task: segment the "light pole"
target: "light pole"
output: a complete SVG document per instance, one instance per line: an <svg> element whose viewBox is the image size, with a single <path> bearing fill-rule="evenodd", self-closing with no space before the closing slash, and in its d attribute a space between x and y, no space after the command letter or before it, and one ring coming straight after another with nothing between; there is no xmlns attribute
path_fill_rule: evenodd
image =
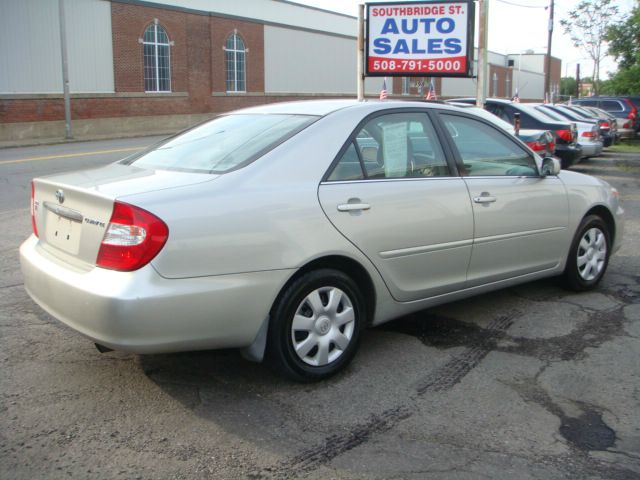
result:
<svg viewBox="0 0 640 480"><path fill-rule="evenodd" d="M546 59L544 93L546 102L550 97L551 60L551 51L553 30L554 10L554 0L550 0L550 12L548 28L548 35L547 52Z"/></svg>
<svg viewBox="0 0 640 480"><path fill-rule="evenodd" d="M65 139L72 139L71 117L70 96L69 86L68 67L66 32L65 11L64 0L59 0L59 18L60 38L61 50L62 72L64 104L65 118Z"/></svg>

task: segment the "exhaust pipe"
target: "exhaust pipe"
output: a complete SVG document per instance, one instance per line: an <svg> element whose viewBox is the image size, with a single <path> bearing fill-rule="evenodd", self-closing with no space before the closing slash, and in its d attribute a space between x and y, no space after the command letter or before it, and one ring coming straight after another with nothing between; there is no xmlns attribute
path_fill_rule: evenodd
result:
<svg viewBox="0 0 640 480"><path fill-rule="evenodd" d="M103 345L96 343L94 343L95 346L100 353L105 353L113 351L114 350Z"/></svg>

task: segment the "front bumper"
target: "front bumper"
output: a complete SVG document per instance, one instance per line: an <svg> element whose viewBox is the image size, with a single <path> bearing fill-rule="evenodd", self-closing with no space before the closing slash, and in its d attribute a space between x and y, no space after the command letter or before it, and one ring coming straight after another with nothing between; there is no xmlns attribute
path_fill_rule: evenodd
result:
<svg viewBox="0 0 640 480"><path fill-rule="evenodd" d="M38 239L32 235L20 247L20 258L25 287L30 296L47 312L70 327L98 343L113 349L142 353L160 353L206 349L244 347L250 345L256 336L279 291L291 274L290 270L283 270L180 279L168 279L161 277L150 264L134 272L117 272L96 267L88 271L73 270L38 245Z"/></svg>

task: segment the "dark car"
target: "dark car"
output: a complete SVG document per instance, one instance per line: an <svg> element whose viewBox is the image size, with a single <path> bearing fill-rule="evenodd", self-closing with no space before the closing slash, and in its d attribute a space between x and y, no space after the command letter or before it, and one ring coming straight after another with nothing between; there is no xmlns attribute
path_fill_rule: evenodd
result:
<svg viewBox="0 0 640 480"><path fill-rule="evenodd" d="M624 118L629 120L629 126L622 125L623 128L631 128L637 131L640 127L640 123L638 117L638 108L629 97L596 96L586 97L576 99L572 99L572 104L584 106L596 107L611 113L617 118Z"/></svg>
<svg viewBox="0 0 640 480"><path fill-rule="evenodd" d="M562 168L568 168L573 164L578 162L582 155L582 151L580 147L577 143L577 131L574 123L569 122L553 121L548 117L525 104L502 99L487 99L485 103L485 109L513 125L515 120L515 114L520 113L521 128L525 129L550 130L555 138L555 155L561 159ZM454 99L455 102L471 103L476 102L474 98Z"/></svg>
<svg viewBox="0 0 640 480"><path fill-rule="evenodd" d="M530 148L543 157L551 157L555 156L556 145L554 136L549 130L521 129L517 137L521 140Z"/></svg>

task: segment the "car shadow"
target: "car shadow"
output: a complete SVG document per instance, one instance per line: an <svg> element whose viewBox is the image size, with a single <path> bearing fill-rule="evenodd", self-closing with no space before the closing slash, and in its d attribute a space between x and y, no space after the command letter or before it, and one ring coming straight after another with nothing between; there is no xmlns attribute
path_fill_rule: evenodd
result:
<svg viewBox="0 0 640 480"><path fill-rule="evenodd" d="M422 395L452 388L505 338L508 328L539 302L552 302L572 294L560 288L556 280L548 279L490 293L415 313L365 331L359 351L354 360L344 371L329 379L318 383L297 383L287 380L271 370L267 365L248 362L236 350L225 350L139 356L139 364L145 375L167 395L205 421L212 422L226 431L271 452L285 455L313 445L325 445L337 431L357 431L385 412L401 411L403 415L416 409L416 403ZM522 342L505 351L553 354L565 347L563 343L553 344L554 350L545 347L547 340L536 343ZM467 364L469 369L458 369L460 362Z"/></svg>

